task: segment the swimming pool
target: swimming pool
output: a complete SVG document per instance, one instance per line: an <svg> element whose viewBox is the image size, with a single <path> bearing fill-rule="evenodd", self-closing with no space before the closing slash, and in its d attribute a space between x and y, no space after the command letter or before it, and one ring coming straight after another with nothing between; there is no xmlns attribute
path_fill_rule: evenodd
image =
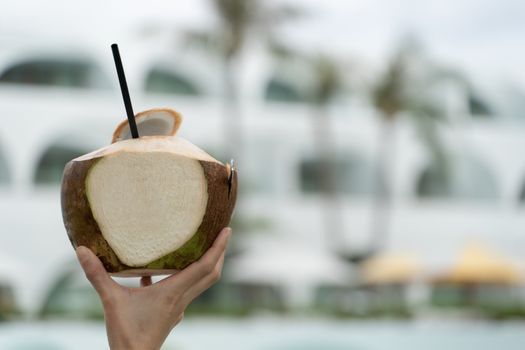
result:
<svg viewBox="0 0 525 350"><path fill-rule="evenodd" d="M199 350L203 349L254 350L388 350L396 349L455 350L469 349L484 350L495 349L516 350L525 348L525 323L521 322L452 321L448 320L418 321L349 321L326 319L268 317L260 316L245 319L205 318L188 318L172 332L166 343L165 350ZM0 350L78 350L107 348L104 326L102 322L78 322L51 321L47 322L21 322L0 324Z"/></svg>

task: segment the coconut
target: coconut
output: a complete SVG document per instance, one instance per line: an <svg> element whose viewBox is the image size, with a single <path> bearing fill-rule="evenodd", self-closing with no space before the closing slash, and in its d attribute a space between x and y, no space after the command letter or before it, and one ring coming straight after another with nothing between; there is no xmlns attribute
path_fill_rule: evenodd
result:
<svg viewBox="0 0 525 350"><path fill-rule="evenodd" d="M154 109L137 114L136 121L141 138L131 139L127 121L121 123L114 132L111 145L74 159L65 166L61 192L62 211L65 227L73 247L86 246L96 254L110 273L119 276L136 276L170 274L187 266L201 257L212 244L221 229L229 224L235 203L237 184L236 172L228 165L223 164L190 142L175 135L181 123L181 117L177 112L167 109Z"/></svg>

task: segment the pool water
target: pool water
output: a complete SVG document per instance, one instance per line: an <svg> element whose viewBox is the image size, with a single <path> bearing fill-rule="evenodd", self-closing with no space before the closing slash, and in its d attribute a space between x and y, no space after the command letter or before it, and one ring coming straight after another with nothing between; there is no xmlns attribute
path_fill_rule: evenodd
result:
<svg viewBox="0 0 525 350"><path fill-rule="evenodd" d="M479 321L452 321L448 320L432 321L346 321L326 319L287 318L271 317L256 317L245 319L204 318L188 318L172 332L163 348L165 350L202 350L206 349L253 350L385 350L399 349L404 350L420 349L431 350L461 350L465 349L486 350L492 349L521 350L525 348L525 322L509 322L499 323ZM104 324L100 322L75 322L52 321L48 322L21 322L0 324L0 350L69 350L102 349L107 348Z"/></svg>

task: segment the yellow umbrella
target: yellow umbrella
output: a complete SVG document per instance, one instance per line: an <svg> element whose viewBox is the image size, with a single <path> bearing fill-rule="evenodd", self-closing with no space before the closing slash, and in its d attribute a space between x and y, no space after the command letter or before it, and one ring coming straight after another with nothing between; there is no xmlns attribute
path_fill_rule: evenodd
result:
<svg viewBox="0 0 525 350"><path fill-rule="evenodd" d="M519 268L505 257L479 243L471 243L464 248L455 264L446 272L434 278L434 282L439 283L464 284L518 284L522 281L522 277Z"/></svg>
<svg viewBox="0 0 525 350"><path fill-rule="evenodd" d="M372 257L364 262L361 270L363 281L367 284L371 285L392 284L400 284L409 282L415 279L420 272L421 268L417 260L413 255L404 253L384 253Z"/></svg>

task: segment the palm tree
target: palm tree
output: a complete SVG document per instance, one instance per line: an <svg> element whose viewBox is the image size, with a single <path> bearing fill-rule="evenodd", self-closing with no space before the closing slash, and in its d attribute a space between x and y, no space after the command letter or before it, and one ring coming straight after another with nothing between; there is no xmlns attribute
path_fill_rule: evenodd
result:
<svg viewBox="0 0 525 350"><path fill-rule="evenodd" d="M328 247L340 254L343 241L343 219L339 193L341 177L338 172L336 150L333 144L334 135L329 114L329 107L334 99L343 88L342 69L339 63L325 54L309 55L298 52L278 41L272 41L271 46L272 53L277 61L303 67L304 74L309 76L304 80L311 82L311 84L298 99L311 104L311 120L312 138L315 152L312 164L312 175L317 187L320 191L323 203L320 207L322 214L324 234Z"/></svg>
<svg viewBox="0 0 525 350"><path fill-rule="evenodd" d="M383 248L387 241L391 215L392 185L396 155L396 126L401 114L405 114L418 132L420 138L432 157L433 162L439 171L448 172L447 157L440 141L437 128L439 124L445 117L444 113L425 92L431 85L442 78L452 76L447 71L422 65L418 60L420 51L410 42L404 42L391 60L389 65L372 92L373 102L381 118L381 129L379 135L379 148L377 160L376 183L376 189L374 199L374 210L371 235L372 239L370 253L374 253Z"/></svg>
<svg viewBox="0 0 525 350"><path fill-rule="evenodd" d="M211 0L219 21L219 27L210 32L191 31L187 32L188 42L203 44L220 58L222 62L222 73L224 105L224 118L225 154L233 156L237 159L242 159L242 129L241 112L239 106L237 79L239 58L247 40L251 36L271 36L271 30L278 24L287 19L298 16L299 12L295 8L284 6L269 9L261 0Z"/></svg>
<svg viewBox="0 0 525 350"><path fill-rule="evenodd" d="M329 105L342 87L341 72L338 65L331 59L323 54L313 58L310 62L312 68L314 84L311 93L311 101L313 105L312 124L313 138L319 161L317 163L320 168L316 170L317 182L320 186L324 202L322 206L325 235L329 247L337 251L343 242L343 219L340 199L338 194L340 177L338 173L336 154L332 140L334 140L333 130L330 120L328 109Z"/></svg>

